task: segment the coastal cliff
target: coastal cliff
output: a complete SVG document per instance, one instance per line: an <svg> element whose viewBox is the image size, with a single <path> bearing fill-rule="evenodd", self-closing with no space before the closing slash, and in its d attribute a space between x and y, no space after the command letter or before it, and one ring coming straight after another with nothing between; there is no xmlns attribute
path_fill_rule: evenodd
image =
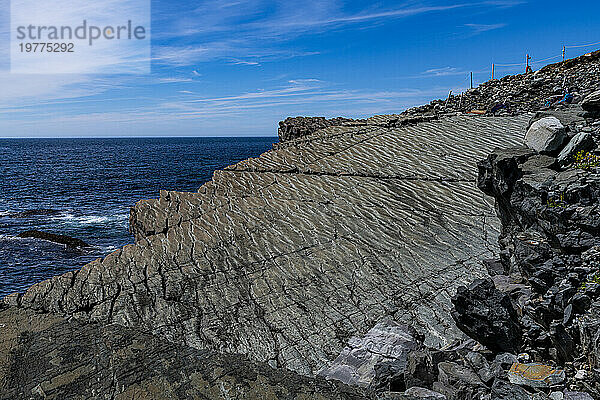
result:
<svg viewBox="0 0 600 400"><path fill-rule="evenodd" d="M216 172L212 180L196 193L163 192L158 200L141 201L132 211L131 226L137 242L73 273L39 283L16 300L20 306L38 311L59 313L86 322L115 323L152 333L168 340L201 349L247 354L250 358L312 376L336 358L352 335L365 333L386 316L422 328L431 344L445 345L460 337L449 315L450 299L455 288L485 274L483 259L494 257L499 226L491 203L477 190L475 163L500 144L518 144L529 117L486 119L459 116L403 128L361 127L334 127L319 131L319 137L311 141L287 146Z"/></svg>
<svg viewBox="0 0 600 400"><path fill-rule="evenodd" d="M526 398L532 394L507 381L504 368L524 349L537 362L555 359L557 368L588 352L589 374L577 389L591 391L598 348L593 292L574 313L589 323L569 317L562 327L553 324L557 314L556 297L563 279L570 280L570 290L593 286L598 229L597 171L574 168L572 159L561 166L559 152L576 134L589 132L595 152L598 126L590 94L598 85L598 52L589 56L548 67L535 74L495 81L461 96L400 114L359 120L292 119L280 123L280 143L267 153L218 171L197 193L161 192L158 200L142 200L131 210L130 227L136 243L70 273L37 284L24 293L7 296L0 312L0 398L168 398L167 392L182 398L429 398L507 398ZM521 147L526 133L538 120L550 116L562 122L564 131L560 148L545 154ZM487 301L505 313L487 316L504 324L505 344L494 348L495 336L484 338L486 323L472 316ZM536 115L548 99L548 89L562 80L574 94L569 103L587 102L590 111L578 105L559 105ZM574 351L566 352L551 340L558 332L570 335ZM558 275L537 273L558 257L564 267ZM534 240L543 253L524 252L522 242ZM534 326L524 316L544 312L546 316ZM91 360L103 360L105 368L85 369ZM482 330L473 333L465 321L481 323ZM524 300L536 292L543 306ZM572 295L561 299L563 317ZM485 108L486 116L462 113ZM132 367L141 358L145 367ZM354 386L332 384L335 379ZM549 290L554 297L543 303Z"/></svg>

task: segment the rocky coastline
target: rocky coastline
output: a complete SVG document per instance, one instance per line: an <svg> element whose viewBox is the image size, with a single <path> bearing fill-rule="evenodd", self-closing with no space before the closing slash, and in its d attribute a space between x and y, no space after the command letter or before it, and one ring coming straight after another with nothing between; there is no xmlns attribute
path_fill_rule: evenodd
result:
<svg viewBox="0 0 600 400"><path fill-rule="evenodd" d="M159 199L140 201L131 211L130 228L136 242L79 270L37 284L24 293L7 296L0 304L0 398L231 399L529 399L600 400L600 51L528 74L489 82L465 93L399 114L363 119L291 118L279 124L280 142L272 151L221 170L196 193L161 192Z"/></svg>

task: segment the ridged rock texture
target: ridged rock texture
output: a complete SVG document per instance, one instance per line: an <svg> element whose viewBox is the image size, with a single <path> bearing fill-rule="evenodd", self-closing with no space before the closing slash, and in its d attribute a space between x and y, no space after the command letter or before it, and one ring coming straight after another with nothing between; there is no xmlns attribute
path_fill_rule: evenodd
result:
<svg viewBox="0 0 600 400"><path fill-rule="evenodd" d="M482 260L495 257L499 227L491 199L484 196L476 187L476 163L494 149L521 143L530 115L508 118L455 116L398 127L386 116L369 119L364 126L331 126L304 138L283 143L274 150L215 173L214 178L196 193L162 192L159 199L140 201L132 211L130 223L136 242L77 271L36 284L21 296L9 296L6 303L34 310L56 313L84 322L111 323L148 332L171 342L200 349L247 355L250 359L311 376L335 361L351 336L362 335L385 318L410 324L427 336L428 345L445 345L462 336L450 318L450 299L457 287L486 275Z"/></svg>

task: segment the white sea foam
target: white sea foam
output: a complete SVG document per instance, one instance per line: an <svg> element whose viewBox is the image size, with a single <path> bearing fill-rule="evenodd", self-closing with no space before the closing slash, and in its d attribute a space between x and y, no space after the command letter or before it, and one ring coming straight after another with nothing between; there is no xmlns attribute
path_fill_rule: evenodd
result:
<svg viewBox="0 0 600 400"><path fill-rule="evenodd" d="M69 224L92 225L120 224L126 224L128 220L129 216L128 214L119 214L108 216L99 216L91 215L75 216L72 214L68 213L55 219L61 220L65 223Z"/></svg>
<svg viewBox="0 0 600 400"><path fill-rule="evenodd" d="M23 238L16 236L4 234L0 234L0 241L19 241L26 240L26 238Z"/></svg>

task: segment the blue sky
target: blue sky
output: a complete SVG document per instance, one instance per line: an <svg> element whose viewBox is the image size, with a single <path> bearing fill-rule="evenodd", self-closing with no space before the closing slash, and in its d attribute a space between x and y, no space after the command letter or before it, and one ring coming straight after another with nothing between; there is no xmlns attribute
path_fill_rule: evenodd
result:
<svg viewBox="0 0 600 400"><path fill-rule="evenodd" d="M251 0L152 1L152 75L21 75L9 73L5 46L0 51L0 137L209 136L275 136L278 121L288 116L307 115L362 117L383 113L394 113L467 88L470 71L474 71L476 84L490 78L491 63L504 64L523 63L526 52L532 55L535 67L546 63L537 61L552 57L559 61L562 45L578 45L600 42L600 3L593 1L568 2L503 0L481 1L382 1L376 2L340 0L303 1L295 0ZM0 0L0 42L8 43L8 0ZM574 57L600 47L568 48L567 57ZM524 66L498 67L497 75L522 72Z"/></svg>

